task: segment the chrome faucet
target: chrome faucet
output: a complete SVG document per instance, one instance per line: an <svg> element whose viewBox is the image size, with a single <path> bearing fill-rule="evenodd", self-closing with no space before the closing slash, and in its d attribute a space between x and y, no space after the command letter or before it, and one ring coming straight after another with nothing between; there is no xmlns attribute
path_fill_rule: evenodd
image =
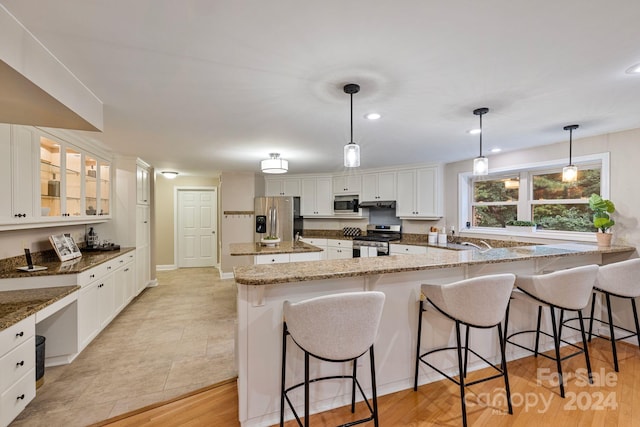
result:
<svg viewBox="0 0 640 427"><path fill-rule="evenodd" d="M484 250L493 249L491 245L485 241L483 240L482 240L479 242L486 246L486 249L483 249L482 247L471 242L462 242L460 243L461 245L470 246L475 248L479 250Z"/></svg>
<svg viewBox="0 0 640 427"><path fill-rule="evenodd" d="M490 244L483 240L481 240L480 243L484 244L488 249L492 249L492 246Z"/></svg>

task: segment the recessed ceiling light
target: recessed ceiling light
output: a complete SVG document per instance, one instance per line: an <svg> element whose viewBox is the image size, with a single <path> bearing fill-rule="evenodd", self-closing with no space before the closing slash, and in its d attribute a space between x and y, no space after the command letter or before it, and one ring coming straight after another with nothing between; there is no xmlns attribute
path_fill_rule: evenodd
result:
<svg viewBox="0 0 640 427"><path fill-rule="evenodd" d="M369 113L365 115L365 118L369 120L377 120L381 118L381 115L378 113Z"/></svg>
<svg viewBox="0 0 640 427"><path fill-rule="evenodd" d="M175 171L163 171L161 172L164 177L168 179L175 179L178 175L179 173Z"/></svg>
<svg viewBox="0 0 640 427"><path fill-rule="evenodd" d="M497 153L502 151L501 148L494 148L492 149L491 150L492 153Z"/></svg>
<svg viewBox="0 0 640 427"><path fill-rule="evenodd" d="M638 63L627 69L626 72L628 74L640 74L640 63Z"/></svg>
<svg viewBox="0 0 640 427"><path fill-rule="evenodd" d="M481 129L477 128L478 129L472 129L467 131L468 134L475 135L481 133Z"/></svg>

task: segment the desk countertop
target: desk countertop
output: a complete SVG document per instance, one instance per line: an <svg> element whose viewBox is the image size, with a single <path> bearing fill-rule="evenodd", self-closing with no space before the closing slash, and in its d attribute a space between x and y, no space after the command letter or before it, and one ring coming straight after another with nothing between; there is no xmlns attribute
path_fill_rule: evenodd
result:
<svg viewBox="0 0 640 427"><path fill-rule="evenodd" d="M6 291L0 292L0 330L3 330L34 314L70 294L80 289L80 286L64 286L62 287L56 287L22 290Z"/></svg>

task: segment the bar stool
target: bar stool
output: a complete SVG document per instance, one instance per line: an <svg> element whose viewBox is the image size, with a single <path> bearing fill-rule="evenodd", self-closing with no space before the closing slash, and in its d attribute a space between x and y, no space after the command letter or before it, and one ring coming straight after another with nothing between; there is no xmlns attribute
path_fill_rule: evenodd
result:
<svg viewBox="0 0 640 427"><path fill-rule="evenodd" d="M565 398L563 376L561 362L577 355L584 353L590 383L592 383L592 376L583 318L581 310L587 306L595 282L598 269L598 265L587 265L540 275L518 275L516 279L516 288L512 294L512 299L517 299L538 305L537 325L535 330L529 330L516 332L509 335L507 330L509 318L510 303L508 308L505 323L506 342L526 350L533 352L536 357L539 355L556 361L561 397ZM574 311L578 313L578 317L583 345L582 347L561 339L564 311ZM540 333L554 339L555 356L551 356L538 352ZM510 339L514 337L526 333L535 333L535 346L533 350ZM540 330L542 311L542 307L549 307L552 326L552 334ZM560 358L560 346L561 342L579 350ZM560 309L560 318L557 324L554 309Z"/></svg>
<svg viewBox="0 0 640 427"><path fill-rule="evenodd" d="M453 382L459 384L463 422L463 426L467 425L465 394L465 387L485 381L500 377L504 378L509 415L513 413L510 394L501 323L504 317L511 293L514 285L515 275L511 274L497 274L468 279L444 285L438 285L426 284L421 286L422 291L419 314L414 385L414 392L418 389L418 373L420 361L430 367ZM428 311L434 311L455 322L456 338L457 347L449 347L432 350L421 354L420 349L422 326L422 313ZM497 367L469 347L469 331L470 327L486 329L497 327L501 357L501 368ZM459 380L453 378L426 360L427 356L439 352L457 350ZM498 374L470 382L465 384L468 356L468 352L472 353L490 366L497 370ZM464 345L464 364L463 361L460 325L466 326L466 333Z"/></svg>
<svg viewBox="0 0 640 427"><path fill-rule="evenodd" d="M598 273L593 296L590 315L589 332L589 341L591 341L593 325L595 304L595 297L597 293L604 295L606 299L608 321L599 320L600 322L609 325L610 337L597 336L611 341L615 372L619 372L619 369L616 346L616 341L636 336L640 348L640 328L635 298L640 296L640 259L633 259L625 261L619 262L599 267ZM611 296L630 300L632 308L636 331L635 332L620 326L615 325L613 321L611 302ZM627 335L615 338L614 328L622 330L628 333Z"/></svg>
<svg viewBox="0 0 640 427"><path fill-rule="evenodd" d="M355 389L358 388L371 414L368 418L350 422L343 426L362 423L373 420L376 427L378 423L377 397L375 377L374 349L373 345L377 335L385 298L383 292L351 292L318 297L295 303L284 301L284 310L282 360L280 427L284 425L284 405L286 400L299 425L303 425L288 396L289 392L304 385L304 426L309 427L309 383L330 379L351 379L352 385L351 413L355 413ZM304 353L305 380L285 389L286 356L287 335L291 337L293 341ZM352 362L352 375L335 375L309 379L309 356L328 362ZM358 358L369 350L372 390L372 403L369 402L356 376Z"/></svg>

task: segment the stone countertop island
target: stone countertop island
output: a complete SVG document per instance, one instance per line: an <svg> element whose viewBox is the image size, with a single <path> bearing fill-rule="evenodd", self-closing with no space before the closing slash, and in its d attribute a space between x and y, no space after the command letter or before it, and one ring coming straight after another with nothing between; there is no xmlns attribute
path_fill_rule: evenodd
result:
<svg viewBox="0 0 640 427"><path fill-rule="evenodd" d="M260 255L289 254L296 253L322 252L322 249L312 245L302 242L284 241L272 246L266 246L259 243L231 243L229 246L231 256Z"/></svg>
<svg viewBox="0 0 640 427"><path fill-rule="evenodd" d="M299 301L318 296L353 291L381 291L387 296L375 346L376 371L378 396L413 388L420 290L423 283L443 284L467 278L499 273L538 274L582 265L610 263L636 257L635 248L619 246L604 248L582 243L569 243L462 251L429 248L426 255L405 255L235 267L234 272L238 290L237 302L238 310L237 346L239 417L242 427L278 424L279 416L283 307L284 301ZM349 386L336 380L336 384L311 384L311 414L346 405L351 399ZM424 315L422 341L425 348L451 347L454 342L453 322L437 318L428 313ZM477 351L489 360L498 360L499 350L494 330L471 329L471 341ZM511 306L510 330L534 329L536 310L516 300ZM304 376L304 355L295 345L289 345L287 365L287 387L301 381ZM328 364L312 359L309 364L312 375L347 375L352 367L348 364ZM363 360L363 366L358 369L358 379L370 396L370 385L368 360ZM421 367L418 382L422 384L441 379L436 372ZM443 355L433 361L445 370L453 368L455 358ZM529 355L514 346L508 346L507 359L512 360ZM469 371L486 367L473 357L469 364ZM540 343L543 352L552 348L553 344L550 339ZM563 339L570 340L578 338L566 329ZM302 405L302 395L294 395L294 405ZM547 310L542 329L550 327ZM285 419L292 419L292 413L286 409Z"/></svg>

